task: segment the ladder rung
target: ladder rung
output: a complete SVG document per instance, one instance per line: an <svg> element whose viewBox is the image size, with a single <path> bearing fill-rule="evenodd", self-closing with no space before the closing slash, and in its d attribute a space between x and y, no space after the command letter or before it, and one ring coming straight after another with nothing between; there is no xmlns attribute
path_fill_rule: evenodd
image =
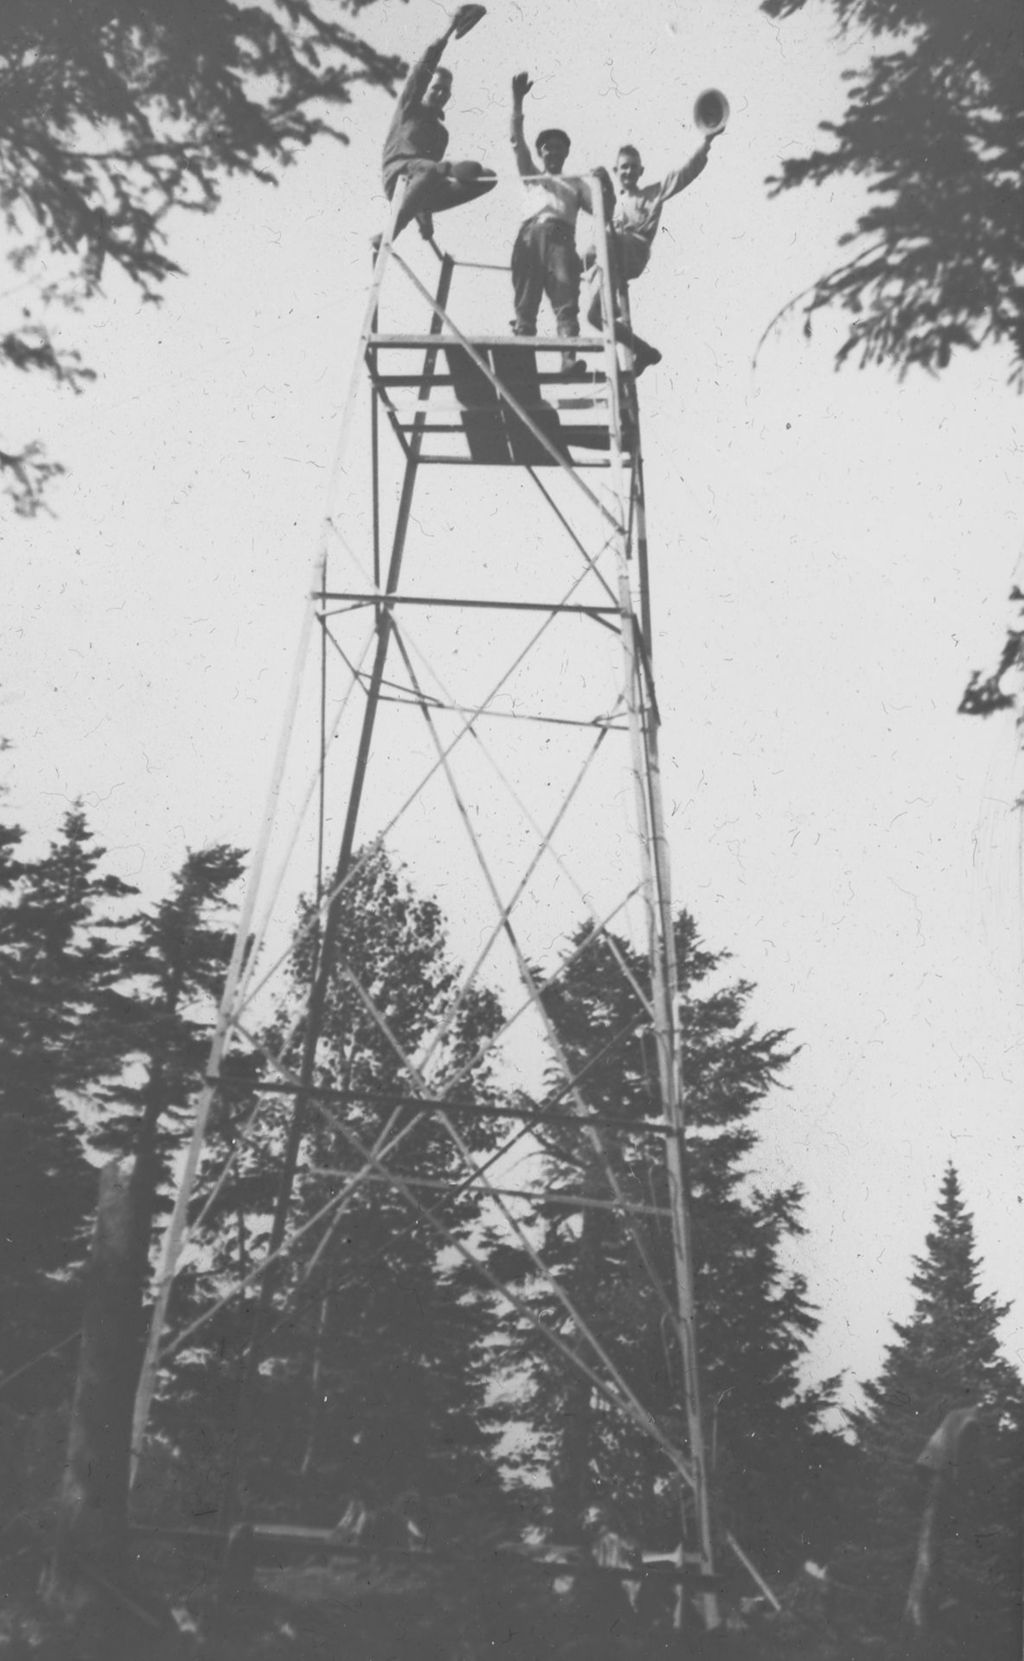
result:
<svg viewBox="0 0 1024 1661"><path fill-rule="evenodd" d="M418 465L469 466L505 465L523 465L508 458L500 458L492 462L482 462L469 455L444 454L432 455L420 455L417 459ZM610 460L585 460L578 458L572 458L573 471L588 469L608 469L611 465ZM534 465L555 465L547 460Z"/></svg>
<svg viewBox="0 0 1024 1661"><path fill-rule="evenodd" d="M512 335L468 336L463 337L466 343L475 350L487 350L495 347L561 353L569 349L576 353L604 353L605 341L591 337L574 337L570 340L558 337L528 337ZM441 334L389 335L374 334L369 337L367 347L392 349L463 348L463 339Z"/></svg>
<svg viewBox="0 0 1024 1661"><path fill-rule="evenodd" d="M537 380L541 386L562 387L568 389L569 385L581 388L588 386L603 388L608 385L603 371L597 370L589 373L585 380L568 383L559 373L538 373ZM374 377L376 386L381 389L404 388L421 388L424 383L424 376L422 370L418 373L400 374L377 372ZM451 388L455 383L449 374L439 373L429 375L429 386L432 392L435 388Z"/></svg>
<svg viewBox="0 0 1024 1661"><path fill-rule="evenodd" d="M493 401L486 404L463 402L453 399L437 399L425 398L411 401L403 400L389 401L388 407L402 418L410 418L418 413L433 414L465 413L471 415L475 413L493 413L495 408ZM591 398L569 398L552 398L539 404L524 404L520 407L532 417L554 409L564 412L607 410L607 399L603 397Z"/></svg>
<svg viewBox="0 0 1024 1661"><path fill-rule="evenodd" d="M561 427L557 436L553 441L562 447L609 448L609 427L595 424L588 424L575 427ZM421 433L466 435L466 428L460 423L440 423L424 422L410 423L396 422L399 431L405 434ZM547 465L551 459L545 455L538 459L535 465Z"/></svg>

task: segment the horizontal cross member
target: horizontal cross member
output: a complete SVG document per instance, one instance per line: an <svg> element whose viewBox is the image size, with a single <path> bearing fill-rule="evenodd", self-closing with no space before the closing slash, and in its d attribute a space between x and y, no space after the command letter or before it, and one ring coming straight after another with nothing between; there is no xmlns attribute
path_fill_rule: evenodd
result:
<svg viewBox="0 0 1024 1661"><path fill-rule="evenodd" d="M571 1128L598 1127L616 1129L628 1134L664 1137L678 1135L675 1127L656 1121L604 1114L578 1114L531 1107L417 1096L410 1093L388 1092L375 1093L372 1098L364 1094L336 1090L327 1086L305 1086L269 1081L255 1081L225 1076L207 1079L207 1083L224 1089L285 1095L304 1094L328 1105L349 1106L357 1104L370 1108L388 1109L405 1106L423 1111L526 1120L532 1123L561 1125Z"/></svg>
<svg viewBox="0 0 1024 1661"><path fill-rule="evenodd" d="M345 601L365 604L429 606L553 613L567 613L593 616L620 615L618 607L575 603L472 599L466 598L386 594L375 591L363 592L341 591L314 591L312 598L324 601Z"/></svg>
<svg viewBox="0 0 1024 1661"><path fill-rule="evenodd" d="M602 1566L582 1555L579 1547L570 1545L533 1548L514 1541L498 1543L485 1559L490 1570L496 1569L495 1557L511 1559L516 1565L553 1576L579 1578L595 1575L634 1581L642 1579L680 1583L700 1589L723 1586L722 1577L702 1575L697 1568L668 1561L645 1562L634 1567ZM249 1525L256 1557L272 1550L274 1559L283 1552L376 1558L433 1564L456 1563L463 1569L476 1566L464 1549L448 1551L429 1547L374 1545L349 1540L332 1529L273 1523ZM223 1548L229 1536L221 1529L157 1524L130 1524L129 1533L135 1541L165 1540L202 1549Z"/></svg>
<svg viewBox="0 0 1024 1661"><path fill-rule="evenodd" d="M372 334L367 342L369 348L412 349L461 346L465 340L475 348L488 348L499 347L534 352L539 351L563 353L568 343L565 337L530 337L507 334L491 336L430 334ZM574 353L587 352L594 354L606 352L605 343L600 338L571 337L571 346Z"/></svg>
<svg viewBox="0 0 1024 1661"><path fill-rule="evenodd" d="M622 1214L671 1218L670 1208L635 1202L626 1202L549 1190L500 1187L488 1182L484 1191L489 1196L524 1199L539 1205L553 1205L572 1210L589 1209L617 1212ZM381 1183L400 1183L411 1188L421 1188L444 1192L452 1192L464 1197L469 1190L467 1178L444 1179L419 1177L404 1171L376 1171L362 1172L352 1168L309 1166L310 1174L322 1177L336 1177L347 1182L356 1179Z"/></svg>

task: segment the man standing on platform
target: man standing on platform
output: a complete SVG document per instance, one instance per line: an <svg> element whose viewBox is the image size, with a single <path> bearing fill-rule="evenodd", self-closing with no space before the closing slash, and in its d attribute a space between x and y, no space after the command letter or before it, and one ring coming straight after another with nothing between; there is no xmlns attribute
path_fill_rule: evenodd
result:
<svg viewBox="0 0 1024 1661"><path fill-rule="evenodd" d="M579 336L579 300L582 265L575 246L575 226L580 209L591 210L590 188L583 179L562 176L570 145L569 136L559 128L544 129L535 141L540 167L532 159L524 137L523 103L532 83L526 71L514 75L511 139L516 162L526 192L528 213L516 237L511 262L515 315L512 327L516 334L534 336L541 299L546 295L554 313L558 336L571 340ZM562 375L575 380L587 373L585 362L570 349L562 357Z"/></svg>
<svg viewBox="0 0 1024 1661"><path fill-rule="evenodd" d="M446 31L424 51L411 70L401 92L383 150L383 175L386 194L391 200L399 179L405 177L405 194L393 233L395 237L415 217L425 238L433 235L432 214L465 204L492 190L497 181L494 172L473 161L451 163L443 160L450 139L443 112L451 96L453 74L439 63L449 39L466 34L486 13L480 4L464 4L454 13Z"/></svg>
<svg viewBox="0 0 1024 1661"><path fill-rule="evenodd" d="M639 150L632 144L622 145L614 169L619 193L610 230L613 256L618 279L625 287L646 270L665 203L693 183L706 168L711 144L722 128L707 132L702 144L685 164L667 173L662 180L646 185L639 184L644 170ZM634 349L636 373L660 361L661 353L634 335L620 322L616 325L616 337ZM588 310L588 322L600 328L602 315L600 290L596 288Z"/></svg>

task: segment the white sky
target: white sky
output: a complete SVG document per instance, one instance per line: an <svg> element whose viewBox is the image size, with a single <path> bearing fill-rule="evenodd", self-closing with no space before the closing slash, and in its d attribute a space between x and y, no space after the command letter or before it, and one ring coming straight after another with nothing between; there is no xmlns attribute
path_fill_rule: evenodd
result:
<svg viewBox="0 0 1024 1661"><path fill-rule="evenodd" d="M957 1163L992 1291L1019 1295L1022 903L1020 819L1009 810L1024 781L1010 722L970 723L954 713L966 677L998 648L1020 546L1021 414L999 357L983 352L934 381L831 368L839 329L824 322L810 344L791 322L751 358L778 307L825 269L860 200L855 188L769 200L762 181L782 157L813 145L817 121L839 113L842 70L859 61L864 43L836 39L815 16L773 26L746 0L695 5L524 0L490 16L453 48L452 156L480 156L507 173L508 79L521 66L535 75L527 126L567 126L576 165L610 164L622 140L639 144L652 177L693 150L692 101L707 84L726 90L734 116L702 180L668 208L652 267L633 293L636 324L666 355L641 385L665 773L677 896L693 908L709 945L732 949L736 972L758 983L753 1012L761 1025L790 1027L803 1049L761 1123L764 1178L806 1183L808 1233L794 1254L824 1315L814 1369L869 1374L909 1300L910 1255L922 1250L946 1160ZM119 871L155 896L188 847L213 839L253 845L370 266L369 239L383 215L376 164L391 105L380 95L359 95L348 149L320 145L277 190L232 184L216 217L176 223L172 250L189 272L155 309L120 285L67 328L102 378L79 400L8 378L4 437L40 431L70 472L53 496L56 518L5 524L1 731L11 739L9 812L42 839L79 794ZM484 203L437 222L440 241L463 259L506 259L519 201L511 179ZM443 26L440 7L384 0L362 19L372 38L411 57ZM505 327L508 296L493 281L477 300L489 333ZM474 498L463 472L449 495L449 524ZM491 536L478 498L468 541ZM1019 1310L1007 1338L1020 1353Z"/></svg>

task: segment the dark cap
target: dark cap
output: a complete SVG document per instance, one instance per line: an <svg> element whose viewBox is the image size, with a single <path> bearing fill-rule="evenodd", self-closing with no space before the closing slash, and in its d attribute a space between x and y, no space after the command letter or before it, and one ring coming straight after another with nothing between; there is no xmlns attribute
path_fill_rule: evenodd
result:
<svg viewBox="0 0 1024 1661"><path fill-rule="evenodd" d="M567 150L571 147L569 136L563 130L556 128L550 128L542 131L537 137L534 148L539 148L546 141L556 139L561 140Z"/></svg>

